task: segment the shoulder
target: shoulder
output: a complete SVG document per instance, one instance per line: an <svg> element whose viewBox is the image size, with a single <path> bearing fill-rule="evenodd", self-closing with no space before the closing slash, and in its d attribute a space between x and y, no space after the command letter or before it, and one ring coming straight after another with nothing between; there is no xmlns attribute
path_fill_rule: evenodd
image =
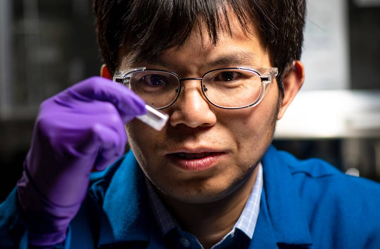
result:
<svg viewBox="0 0 380 249"><path fill-rule="evenodd" d="M334 193L332 192L338 191L339 196L344 196L348 195L351 197L357 193L362 193L363 198L369 197L371 198L376 196L380 197L380 187L380 183L364 178L347 175L335 167L323 160L315 158L305 160L301 160L288 153L280 150L278 153L281 160L287 167L297 184L306 188L317 188L321 190L326 191L325 194Z"/></svg>
<svg viewBox="0 0 380 249"><path fill-rule="evenodd" d="M368 238L375 238L379 242L380 234L380 212L378 212L380 204L380 184L374 181L360 177L347 175L325 161L318 159L299 160L290 154L285 152L278 152L282 161L290 171L299 194L302 205L310 226L314 227L314 236L326 236L326 230L330 231L329 236L343 237L350 238L368 240Z"/></svg>

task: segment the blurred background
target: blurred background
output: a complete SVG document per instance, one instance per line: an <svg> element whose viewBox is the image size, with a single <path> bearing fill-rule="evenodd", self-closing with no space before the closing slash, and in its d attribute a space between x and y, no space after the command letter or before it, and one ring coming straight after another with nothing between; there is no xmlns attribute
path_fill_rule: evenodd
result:
<svg viewBox="0 0 380 249"><path fill-rule="evenodd" d="M374 180L380 182L380 80L378 74L380 67L380 0L321 0L308 2L308 10L303 57L306 70L306 80L303 88L288 110L283 120L278 122L274 143L277 148L288 151L300 158L320 157L329 162L342 171ZM39 104L45 99L85 78L99 74L101 60L96 42L93 14L91 8L92 0L69 0L65 1L39 0L0 0L0 203L5 198L15 185L21 174L23 161L28 150L32 137L32 131Z"/></svg>

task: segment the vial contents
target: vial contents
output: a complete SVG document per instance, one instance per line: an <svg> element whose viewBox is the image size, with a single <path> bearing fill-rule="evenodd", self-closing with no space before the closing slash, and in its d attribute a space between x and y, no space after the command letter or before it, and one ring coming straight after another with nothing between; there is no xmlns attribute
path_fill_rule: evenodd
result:
<svg viewBox="0 0 380 249"><path fill-rule="evenodd" d="M162 113L148 105L145 105L147 112L146 114L140 116L136 116L136 118L137 118L148 125L155 129L159 131L164 127L168 119L168 115L164 113Z"/></svg>

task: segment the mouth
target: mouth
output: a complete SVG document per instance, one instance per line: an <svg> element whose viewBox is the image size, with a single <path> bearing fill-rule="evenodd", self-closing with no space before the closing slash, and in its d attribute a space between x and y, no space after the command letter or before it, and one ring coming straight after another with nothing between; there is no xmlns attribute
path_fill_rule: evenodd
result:
<svg viewBox="0 0 380 249"><path fill-rule="evenodd" d="M221 158L225 153L221 152L199 152L195 153L189 152L179 152L167 154L167 157L176 168L187 171L203 171L211 168L217 165Z"/></svg>
<svg viewBox="0 0 380 249"><path fill-rule="evenodd" d="M209 156L215 154L214 152L195 153L191 153L179 152L180 153L175 153L172 155L179 157L179 158L188 159L195 159L204 158Z"/></svg>

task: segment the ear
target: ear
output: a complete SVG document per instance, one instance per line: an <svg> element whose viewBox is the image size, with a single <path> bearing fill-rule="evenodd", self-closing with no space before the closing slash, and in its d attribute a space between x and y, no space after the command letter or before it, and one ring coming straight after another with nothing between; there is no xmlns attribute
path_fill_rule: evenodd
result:
<svg viewBox="0 0 380 249"><path fill-rule="evenodd" d="M279 120L283 117L287 109L299 91L303 84L305 76L304 68L303 64L299 61L293 61L293 65L291 68L284 72L283 78L284 90L284 96L281 103L279 112L277 118Z"/></svg>
<svg viewBox="0 0 380 249"><path fill-rule="evenodd" d="M105 64L104 63L101 67L100 72L100 76L105 78L113 80L112 79L112 77L109 71L109 70Z"/></svg>

